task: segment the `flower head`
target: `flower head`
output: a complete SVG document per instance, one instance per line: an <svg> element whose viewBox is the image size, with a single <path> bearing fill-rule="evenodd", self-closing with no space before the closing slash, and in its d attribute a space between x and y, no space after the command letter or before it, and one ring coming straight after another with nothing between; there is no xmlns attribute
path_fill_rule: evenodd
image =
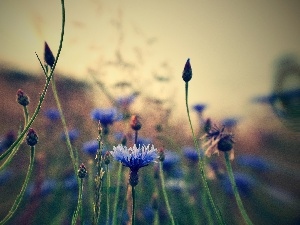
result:
<svg viewBox="0 0 300 225"><path fill-rule="evenodd" d="M46 110L44 114L49 120L54 121L58 120L60 118L60 114L58 110L59 109L53 108L48 109L47 112Z"/></svg>
<svg viewBox="0 0 300 225"><path fill-rule="evenodd" d="M32 147L36 145L38 141L38 137L34 129L32 128L31 127L28 131L26 138L26 141L28 145Z"/></svg>
<svg viewBox="0 0 300 225"><path fill-rule="evenodd" d="M88 154L92 156L95 156L99 147L99 142L96 140L90 140L92 141L88 141L84 143L83 144L83 151Z"/></svg>
<svg viewBox="0 0 300 225"><path fill-rule="evenodd" d="M233 135L234 134L225 132L225 126L221 127L223 128L217 128L219 127L215 126L208 131L204 137L207 139L207 142L203 144L203 147L208 146L210 146L206 149L205 154L206 156L210 157L211 155L217 153L218 155L220 151L225 152L230 151L230 159L233 160L234 158L234 153L233 146L234 142L233 139Z"/></svg>
<svg viewBox="0 0 300 225"><path fill-rule="evenodd" d="M158 157L157 149L153 146L147 145L139 146L138 148L135 144L133 147L127 148L126 146L118 145L117 147L113 146L113 151L110 151L111 155L113 156L115 160L120 161L124 166L128 167L133 171L137 171L142 167L149 165L150 163L155 161Z"/></svg>
<svg viewBox="0 0 300 225"><path fill-rule="evenodd" d="M50 67L54 67L53 66L55 62L55 58L50 48L47 43L46 41L44 44L44 59L47 65L49 65Z"/></svg>
<svg viewBox="0 0 300 225"><path fill-rule="evenodd" d="M121 162L123 165L130 168L130 173L129 182L132 187L136 186L138 183L138 170L143 167L149 165L150 163L155 161L158 157L157 149L152 145L150 149L150 145L145 146L145 145L137 147L134 145L133 147L127 148L126 146L118 145L117 147L113 146L113 151L110 152L114 159Z"/></svg>
<svg viewBox="0 0 300 225"><path fill-rule="evenodd" d="M17 101L20 105L25 106L27 106L29 103L29 99L27 95L20 89L17 91Z"/></svg>
<svg viewBox="0 0 300 225"><path fill-rule="evenodd" d="M93 110L92 109L91 115L92 119L98 121L100 121L101 125L106 126L113 124L113 122L117 121L119 116L116 108L97 108Z"/></svg>
<svg viewBox="0 0 300 225"><path fill-rule="evenodd" d="M197 104L193 106L193 109L198 113L202 113L205 109L207 106L206 104Z"/></svg>

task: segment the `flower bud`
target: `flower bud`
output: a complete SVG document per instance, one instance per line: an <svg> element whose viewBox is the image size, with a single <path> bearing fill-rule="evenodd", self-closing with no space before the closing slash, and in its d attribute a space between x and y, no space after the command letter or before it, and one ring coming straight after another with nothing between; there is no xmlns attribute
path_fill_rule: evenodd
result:
<svg viewBox="0 0 300 225"><path fill-rule="evenodd" d="M219 140L217 146L218 150L225 152L228 151L232 150L234 141L233 140L233 136L230 134L228 134L226 135Z"/></svg>
<svg viewBox="0 0 300 225"><path fill-rule="evenodd" d="M140 130L142 126L139 119L137 115L132 115L131 117L130 124L131 128L136 131Z"/></svg>
<svg viewBox="0 0 300 225"><path fill-rule="evenodd" d="M27 106L29 103L29 99L27 95L20 89L17 91L17 101L20 105L25 106Z"/></svg>
<svg viewBox="0 0 300 225"><path fill-rule="evenodd" d="M53 67L55 60L55 58L50 48L46 42L45 41L44 50L44 61L51 67Z"/></svg>
<svg viewBox="0 0 300 225"><path fill-rule="evenodd" d="M78 173L78 177L81 179L85 178L87 175L87 171L85 166L83 163L79 166Z"/></svg>
<svg viewBox="0 0 300 225"><path fill-rule="evenodd" d="M165 153L163 148L159 148L157 152L158 152L158 156L160 157L158 157L161 162L163 162L165 159Z"/></svg>
<svg viewBox="0 0 300 225"><path fill-rule="evenodd" d="M107 165L110 163L112 156L109 151L106 151L105 155L104 156L104 163Z"/></svg>
<svg viewBox="0 0 300 225"><path fill-rule="evenodd" d="M36 145L38 141L38 137L36 133L33 128L30 128L27 134L26 141L28 145L32 147Z"/></svg>
<svg viewBox="0 0 300 225"><path fill-rule="evenodd" d="M191 80L192 76L192 69L190 63L190 59L187 59L187 61L184 67L184 68L183 72L182 77L185 82L189 82Z"/></svg>

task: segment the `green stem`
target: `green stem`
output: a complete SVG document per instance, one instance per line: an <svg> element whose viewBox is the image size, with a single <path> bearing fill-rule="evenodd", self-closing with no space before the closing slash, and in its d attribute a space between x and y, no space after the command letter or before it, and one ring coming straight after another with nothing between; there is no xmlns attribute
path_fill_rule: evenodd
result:
<svg viewBox="0 0 300 225"><path fill-rule="evenodd" d="M72 225L75 225L77 221L77 219L82 210L82 200L83 184L83 179L80 179L79 177L79 187L80 185L78 196L78 200L76 210L74 212L72 219ZM82 221L82 218L81 219Z"/></svg>
<svg viewBox="0 0 300 225"><path fill-rule="evenodd" d="M34 164L35 152L35 148L33 145L31 148L30 159L30 163L27 172L25 180L22 186L21 190L16 199L13 205L8 213L2 221L0 221L0 225L2 225L8 222L8 221L14 214L18 208L26 190L29 180L31 176Z"/></svg>
<svg viewBox="0 0 300 225"><path fill-rule="evenodd" d="M74 151L71 144L70 140L67 126L65 118L60 101L57 91L56 86L55 80L53 78L51 83L52 85L52 89L57 106L58 110L60 114L61 120L63 126L64 132L66 139L67 149L68 147L69 152L72 162L75 174L77 174L78 163L77 162Z"/></svg>
<svg viewBox="0 0 300 225"><path fill-rule="evenodd" d="M159 165L159 172L161 183L163 194L167 209L167 211L171 220L171 224L174 225L175 225L174 217L173 216L169 202L168 196L165 188L165 183L163 171L162 164L162 162L160 162Z"/></svg>
<svg viewBox="0 0 300 225"><path fill-rule="evenodd" d="M135 206L136 208L135 203L135 199L136 198L135 194L136 196L135 191L135 187L133 186L131 186L132 192L132 225L135 225Z"/></svg>
<svg viewBox="0 0 300 225"><path fill-rule="evenodd" d="M232 187L235 198L239 209L241 214L247 225L254 225L248 216L244 207L238 191L235 180L233 173L233 172L230 161L228 152L224 152L225 160L226 164L226 168L228 172L229 177Z"/></svg>
<svg viewBox="0 0 300 225"><path fill-rule="evenodd" d="M43 102L45 98L50 82L53 76L54 71L60 54L62 47L64 34L65 20L65 13L64 0L61 0L62 12L62 28L61 33L60 42L57 54L55 60L55 62L48 77L47 77L45 85L43 90L40 96L39 102L31 118L27 124L26 126L18 137L16 141L12 144L8 150L3 153L0 157L0 161L1 160L11 153L14 148L23 140L24 136L27 132L36 118L41 108ZM43 67L42 66L43 71L45 71ZM14 154L16 153L15 151Z"/></svg>
<svg viewBox="0 0 300 225"><path fill-rule="evenodd" d="M123 167L121 163L119 163L119 166L117 176L117 184L114 203L113 210L113 218L112 225L116 225L117 221L117 207L120 193L120 189L122 173L122 169Z"/></svg>
<svg viewBox="0 0 300 225"><path fill-rule="evenodd" d="M204 157L201 156L201 154L198 141L197 141L193 128L191 121L189 109L188 104L188 82L185 82L185 99L187 112L189 123L192 133L194 144L198 152L199 156L199 165L201 177L204 187L206 193L210 203L217 218L219 224L225 224L221 215L214 202L207 182L205 173L204 168ZM205 200L204 203L206 202Z"/></svg>
<svg viewBox="0 0 300 225"><path fill-rule="evenodd" d="M28 123L29 115L27 106L25 106L23 107L24 115L24 119L25 119L24 123L24 127L26 127L27 123Z"/></svg>
<svg viewBox="0 0 300 225"><path fill-rule="evenodd" d="M110 200L110 177L108 164L107 163L106 168L107 186L107 205L106 220L106 224L109 225L109 217L110 203L109 198Z"/></svg>

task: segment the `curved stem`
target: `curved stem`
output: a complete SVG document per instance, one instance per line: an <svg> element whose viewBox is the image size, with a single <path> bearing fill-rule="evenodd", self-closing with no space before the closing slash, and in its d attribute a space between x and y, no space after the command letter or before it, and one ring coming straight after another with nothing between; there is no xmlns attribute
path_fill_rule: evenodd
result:
<svg viewBox="0 0 300 225"><path fill-rule="evenodd" d="M72 219L72 225L75 225L77 221L77 219L79 215L80 213L81 215L82 205L82 200L83 184L83 179L79 179L79 187L80 185L78 196L78 200L76 210L74 212Z"/></svg>
<svg viewBox="0 0 300 225"><path fill-rule="evenodd" d="M70 140L68 130L66 122L62 108L59 97L57 92L55 80L53 78L51 83L52 85L52 89L57 106L58 110L60 114L61 120L63 127L66 139L66 142L70 155L74 169L75 175L77 172L78 165Z"/></svg>
<svg viewBox="0 0 300 225"><path fill-rule="evenodd" d="M204 158L201 154L198 141L197 142L196 138L191 121L189 109L188 104L188 82L185 82L185 100L187 112L189 123L192 133L194 144L198 152L199 158L199 165L201 177L204 187L206 193L210 203L217 218L219 224L225 224L221 215L214 202L207 182L205 173L204 168ZM204 203L206 202L205 200Z"/></svg>
<svg viewBox="0 0 300 225"><path fill-rule="evenodd" d="M30 157L30 161L26 176L25 180L22 186L21 190L16 199L13 205L8 213L2 221L0 221L0 225L2 225L8 222L8 221L14 214L18 208L20 203L23 198L25 192L30 178L31 176L34 164L35 152L35 148L33 145L31 148Z"/></svg>
<svg viewBox="0 0 300 225"><path fill-rule="evenodd" d="M65 22L65 13L64 0L61 0L62 12L62 28L61 33L60 42L54 65L53 66L49 75L50 76L47 76L45 85L43 90L40 96L39 102L31 118L27 124L26 126L18 137L16 141L10 146L8 150L3 153L0 157L0 161L1 160L11 153L14 148L23 140L24 136L36 118L41 108L43 102L45 98L50 82L53 76L54 71L60 54L62 47L64 34ZM45 71L44 69L43 67L43 71Z"/></svg>
<svg viewBox="0 0 300 225"><path fill-rule="evenodd" d="M159 172L161 183L163 194L165 202L167 209L167 211L171 220L171 224L174 225L175 225L174 217L173 216L169 202L168 196L166 192L165 186L165 182L164 177L162 166L162 162L160 162L159 165Z"/></svg>
<svg viewBox="0 0 300 225"><path fill-rule="evenodd" d="M226 164L226 168L228 172L229 177L233 191L238 207L241 213L243 218L245 221L247 225L254 225L248 216L246 211L244 207L238 191L235 180L233 173L233 172L230 161L228 152L224 152L225 160Z"/></svg>
<svg viewBox="0 0 300 225"><path fill-rule="evenodd" d="M27 123L28 123L29 115L27 106L25 106L23 107L24 115L24 119L25 119L24 123L24 127L26 127Z"/></svg>

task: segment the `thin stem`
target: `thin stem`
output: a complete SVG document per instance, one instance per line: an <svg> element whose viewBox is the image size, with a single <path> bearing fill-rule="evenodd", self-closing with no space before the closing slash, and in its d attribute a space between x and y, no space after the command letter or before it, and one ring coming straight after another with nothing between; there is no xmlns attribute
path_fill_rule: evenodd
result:
<svg viewBox="0 0 300 225"><path fill-rule="evenodd" d="M27 187L29 181L31 176L34 164L35 152L35 148L33 145L31 148L30 157L30 161L26 176L25 180L22 186L21 190L16 199L13 205L8 213L2 221L0 221L0 225L2 225L8 222L8 221L14 214L18 208L20 203L22 200Z"/></svg>
<svg viewBox="0 0 300 225"><path fill-rule="evenodd" d="M162 166L162 162L160 162L159 165L159 172L161 183L163 194L167 209L168 214L171 220L171 224L174 225L175 225L175 221L173 216L169 202L168 196L165 188L165 183L163 171Z"/></svg>
<svg viewBox="0 0 300 225"><path fill-rule="evenodd" d="M241 214L247 225L253 225L252 221L251 220L248 216L246 211L244 207L238 191L235 180L233 173L233 172L230 161L228 152L224 152L225 160L226 164L226 168L228 172L229 177L233 191L237 204Z"/></svg>
<svg viewBox="0 0 300 225"><path fill-rule="evenodd" d="M29 115L27 106L25 106L23 107L24 115L24 121L25 119L24 123L24 127L26 127L27 123L28 123Z"/></svg>
<svg viewBox="0 0 300 225"><path fill-rule="evenodd" d="M131 186L132 192L132 225L135 225L135 199L136 197L135 194L136 196L135 191L135 187L133 186Z"/></svg>
<svg viewBox="0 0 300 225"><path fill-rule="evenodd" d="M207 182L206 177L204 170L204 159L201 155L199 144L196 138L191 121L189 109L188 104L188 82L185 82L185 99L187 112L189 123L192 133L194 144L198 152L199 156L199 165L201 177L204 187L205 190L210 203L217 218L219 224L225 224L221 215L219 211L215 205ZM205 200L204 203L206 202Z"/></svg>
<svg viewBox="0 0 300 225"><path fill-rule="evenodd" d="M112 225L116 225L117 221L117 208L120 192L120 188L122 173L122 169L123 167L121 163L119 163L119 166L117 176L117 184L115 196L114 200L115 198L113 209L113 218Z"/></svg>
<svg viewBox="0 0 300 225"><path fill-rule="evenodd" d="M110 200L109 202L110 196L110 177L108 164L107 163L106 168L107 186L107 205L106 220L106 224L109 225L109 218L110 204Z"/></svg>
<svg viewBox="0 0 300 225"><path fill-rule="evenodd" d="M16 141L10 146L8 150L3 153L0 157L0 161L1 160L11 153L14 148L23 140L24 136L27 132L36 118L41 108L43 102L45 98L50 82L53 76L54 71L62 48L64 34L65 22L65 13L64 0L61 0L62 12L62 28L61 33L60 42L57 54L55 60L55 62L48 77L47 77L45 85L43 90L40 96L39 102L31 118L27 124L26 126L18 137ZM45 71L43 67L42 67L44 72ZM16 152L15 150L14 155Z"/></svg>
<svg viewBox="0 0 300 225"><path fill-rule="evenodd" d="M136 130L135 133L135 146L137 144L138 136L138 130ZM137 147L138 147L138 146L137 145Z"/></svg>
<svg viewBox="0 0 300 225"><path fill-rule="evenodd" d="M75 225L77 221L77 219L82 210L82 200L83 184L83 179L79 178L79 187L80 185L78 196L78 200L76 210L74 212L72 219L72 225Z"/></svg>
<svg viewBox="0 0 300 225"><path fill-rule="evenodd" d="M55 80L53 78L52 81L52 89L57 106L58 110L60 114L61 121L63 126L64 132L66 138L66 142L70 155L74 169L75 174L77 173L78 163L77 163L73 148L72 147L71 142L69 136L68 130L66 122L62 108L59 97L57 92Z"/></svg>

